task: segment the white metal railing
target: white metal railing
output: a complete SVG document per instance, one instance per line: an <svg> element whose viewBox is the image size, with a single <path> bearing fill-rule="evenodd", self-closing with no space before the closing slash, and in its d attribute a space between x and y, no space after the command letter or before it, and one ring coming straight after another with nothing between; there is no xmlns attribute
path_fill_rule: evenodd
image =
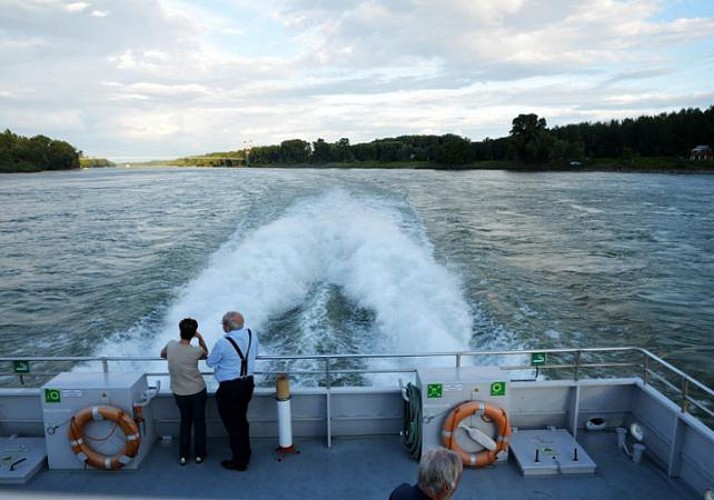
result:
<svg viewBox="0 0 714 500"><path fill-rule="evenodd" d="M572 379L587 378L587 371L595 370L599 377L614 376L616 371L628 370L632 374L641 377L645 384L661 384L668 396L678 404L682 412L692 413L703 421L714 421L714 390L683 371L645 349L634 347L606 347L600 348L519 350L368 354L260 355L257 359L270 368L259 370L255 374L264 376L287 374L295 380L303 376L319 376L320 384L328 390L335 385L336 375L415 374L415 368L342 368L334 365L348 361L361 362L375 360L440 359L455 367L461 367L465 359L476 361L480 358L500 358L499 368L512 372L526 372L532 374L530 379L534 380L540 373L545 372L549 378ZM163 360L155 357L104 357L0 357L0 381L14 380L27 388L26 377L38 381L30 387L38 387L44 381L66 369L54 371L47 365L53 363L76 364L99 363L103 372L110 372L110 365L131 362L154 362ZM312 361L322 368L303 369L299 368L270 369L271 364L294 365L304 361ZM146 373L150 376L168 377L168 371ZM31 364L40 363L43 369L38 372L31 371ZM508 357L518 357L516 364L507 364ZM207 376L213 372L201 372ZM523 361L530 357L530 362Z"/></svg>

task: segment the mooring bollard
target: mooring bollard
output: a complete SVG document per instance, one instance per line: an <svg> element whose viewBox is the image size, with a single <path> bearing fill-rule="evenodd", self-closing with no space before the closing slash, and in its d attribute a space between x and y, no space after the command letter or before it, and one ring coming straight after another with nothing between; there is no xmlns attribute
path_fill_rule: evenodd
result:
<svg viewBox="0 0 714 500"><path fill-rule="evenodd" d="M278 461L281 461L283 455L287 453L298 453L292 442L292 433L291 410L289 383L289 377L285 374L280 374L276 379L276 396L278 412L279 447L275 450L278 454Z"/></svg>

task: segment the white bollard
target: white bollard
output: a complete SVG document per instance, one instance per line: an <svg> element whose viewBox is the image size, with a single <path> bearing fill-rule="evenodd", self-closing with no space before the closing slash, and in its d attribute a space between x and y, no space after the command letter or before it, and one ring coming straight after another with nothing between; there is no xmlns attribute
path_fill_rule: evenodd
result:
<svg viewBox="0 0 714 500"><path fill-rule="evenodd" d="M291 411L290 400L286 400L282 401L278 400L277 404L278 408L279 441L279 449L290 449L293 445L292 440L291 417Z"/></svg>
<svg viewBox="0 0 714 500"><path fill-rule="evenodd" d="M276 395L278 414L279 448L275 451L279 453L296 452L295 448L292 441L292 433L291 410L289 386L289 379L287 375L281 373L276 380Z"/></svg>

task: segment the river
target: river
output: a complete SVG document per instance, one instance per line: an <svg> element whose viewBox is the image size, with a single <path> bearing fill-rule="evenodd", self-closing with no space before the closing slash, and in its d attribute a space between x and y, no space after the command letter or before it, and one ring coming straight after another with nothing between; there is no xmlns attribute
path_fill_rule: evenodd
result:
<svg viewBox="0 0 714 500"><path fill-rule="evenodd" d="M220 316L228 309L242 310L250 327L260 333L263 353L407 352L505 348L643 346L712 385L711 359L714 354L714 176L617 173L519 173L499 171L464 171L324 169L152 169L122 168L0 176L0 356L156 355L168 339L177 337L177 323L183 316L195 316L210 346L220 335Z"/></svg>

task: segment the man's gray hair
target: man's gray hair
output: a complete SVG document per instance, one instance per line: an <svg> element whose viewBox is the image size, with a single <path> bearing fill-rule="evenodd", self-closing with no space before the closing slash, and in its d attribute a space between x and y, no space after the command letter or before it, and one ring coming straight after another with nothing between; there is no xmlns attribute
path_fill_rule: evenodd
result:
<svg viewBox="0 0 714 500"><path fill-rule="evenodd" d="M428 493L435 494L441 490L446 483L453 489L457 480L463 469L462 461L458 454L447 448L432 448L424 453L420 461L418 472L418 483L421 489Z"/></svg>
<svg viewBox="0 0 714 500"><path fill-rule="evenodd" d="M223 325L228 326L230 331L235 330L242 329L244 325L244 319L241 313L234 311L230 311L223 315L222 321Z"/></svg>

